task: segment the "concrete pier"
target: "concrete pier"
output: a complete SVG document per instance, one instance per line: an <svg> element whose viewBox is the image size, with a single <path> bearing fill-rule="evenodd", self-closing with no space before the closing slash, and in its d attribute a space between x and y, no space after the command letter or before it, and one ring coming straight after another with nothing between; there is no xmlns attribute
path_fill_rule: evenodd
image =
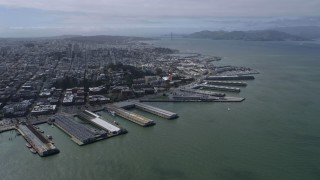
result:
<svg viewBox="0 0 320 180"><path fill-rule="evenodd" d="M206 83L210 85L219 85L234 86L241 86L243 87L247 86L247 83L243 82L231 81L219 81L209 80L205 80Z"/></svg>
<svg viewBox="0 0 320 180"><path fill-rule="evenodd" d="M223 93L219 93L211 91L208 91L196 89L191 89L187 88L189 89L179 89L181 90L179 91L192 93L199 94L213 96L219 97L223 97L226 95Z"/></svg>
<svg viewBox="0 0 320 180"><path fill-rule="evenodd" d="M209 76L205 79L208 80L228 80L226 81L231 80L252 80L256 78L254 76L246 75L242 75L240 76Z"/></svg>
<svg viewBox="0 0 320 180"><path fill-rule="evenodd" d="M126 110L113 105L106 105L106 110L116 113L117 115L133 122L140 125L145 127L155 125L155 122L152 120L142 116Z"/></svg>
<svg viewBox="0 0 320 180"><path fill-rule="evenodd" d="M77 122L73 119L69 117L60 115L56 115L50 118L50 119L52 123L64 132L70 136L73 141L79 145L84 145L90 143L95 142L97 137L96 136L89 128L84 125Z"/></svg>
<svg viewBox="0 0 320 180"><path fill-rule="evenodd" d="M122 134L122 128L119 127L100 118L100 116L94 113L87 110L84 111L78 114L78 115L80 118L85 120L102 129L106 131L110 134L116 135L117 134Z"/></svg>
<svg viewBox="0 0 320 180"><path fill-rule="evenodd" d="M59 150L47 139L31 125L21 125L23 124L17 125L17 127L18 130L25 139L32 147L41 157L46 156L47 156L59 153Z"/></svg>
<svg viewBox="0 0 320 180"><path fill-rule="evenodd" d="M164 118L169 119L173 119L178 117L179 116L175 113L168 111L152 106L136 102L134 103L135 107L135 108L151 113Z"/></svg>
<svg viewBox="0 0 320 180"><path fill-rule="evenodd" d="M201 88L213 90L223 91L234 92L240 92L240 88L230 87L222 86L210 85L203 83L205 84L200 84L199 83L198 88Z"/></svg>
<svg viewBox="0 0 320 180"><path fill-rule="evenodd" d="M173 99L141 99L140 102L241 102L245 100L245 98L237 97L230 97L212 98L207 98L209 99L203 98L188 98L181 97L183 98Z"/></svg>

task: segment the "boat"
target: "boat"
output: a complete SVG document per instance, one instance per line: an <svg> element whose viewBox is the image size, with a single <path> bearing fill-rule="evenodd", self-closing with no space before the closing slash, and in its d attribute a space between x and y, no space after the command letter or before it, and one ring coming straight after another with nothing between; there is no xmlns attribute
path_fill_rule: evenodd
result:
<svg viewBox="0 0 320 180"><path fill-rule="evenodd" d="M228 111L230 111L231 110L228 106Z"/></svg>
<svg viewBox="0 0 320 180"><path fill-rule="evenodd" d="M52 136L51 135L47 135L48 139L51 140L52 140Z"/></svg>
<svg viewBox="0 0 320 180"><path fill-rule="evenodd" d="M26 145L28 148L32 148L32 146L28 143L26 143Z"/></svg>
<svg viewBox="0 0 320 180"><path fill-rule="evenodd" d="M44 133L44 131L42 130L37 130L41 133Z"/></svg>
<svg viewBox="0 0 320 180"><path fill-rule="evenodd" d="M116 125L119 125L119 123L115 121L112 122Z"/></svg>
<svg viewBox="0 0 320 180"><path fill-rule="evenodd" d="M115 116L115 111L110 111L111 115L114 116Z"/></svg>
<svg viewBox="0 0 320 180"><path fill-rule="evenodd" d="M35 150L32 148L30 148L30 151L34 154L38 153L35 151L37 150Z"/></svg>

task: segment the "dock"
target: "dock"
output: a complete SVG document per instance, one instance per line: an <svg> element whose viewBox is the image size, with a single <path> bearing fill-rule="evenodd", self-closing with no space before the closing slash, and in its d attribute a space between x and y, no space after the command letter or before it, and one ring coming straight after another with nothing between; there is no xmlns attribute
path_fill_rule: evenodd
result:
<svg viewBox="0 0 320 180"><path fill-rule="evenodd" d="M206 77L206 80L228 80L226 81L231 80L252 80L256 78L254 76L246 75L238 75L236 76L210 76Z"/></svg>
<svg viewBox="0 0 320 180"><path fill-rule="evenodd" d="M215 102L241 102L245 100L245 98L239 97L224 97L220 98L214 101Z"/></svg>
<svg viewBox="0 0 320 180"><path fill-rule="evenodd" d="M189 89L180 89L180 91L185 92L197 94L206 95L218 97L223 97L226 95L223 93L219 93L211 91L208 91L196 89L191 89L187 88Z"/></svg>
<svg viewBox="0 0 320 180"><path fill-rule="evenodd" d="M39 155L40 156L42 157L51 155L59 153L59 150L46 138L31 125L30 124L28 125L19 124L18 126L17 124L17 129L25 139Z"/></svg>
<svg viewBox="0 0 320 180"><path fill-rule="evenodd" d="M179 116L175 113L165 110L152 106L145 104L136 102L135 103L134 102L135 108L151 113L164 118L169 119L173 119L178 117Z"/></svg>
<svg viewBox="0 0 320 180"><path fill-rule="evenodd" d="M106 105L106 110L113 112L119 116L124 118L128 120L144 127L155 125L155 123L154 121L150 119L134 113L118 107L114 105Z"/></svg>
<svg viewBox="0 0 320 180"><path fill-rule="evenodd" d="M185 95L184 97L172 99L141 99L140 102L241 102L245 100L245 98L239 97L230 97L212 98L193 98L185 98Z"/></svg>
<svg viewBox="0 0 320 180"><path fill-rule="evenodd" d="M101 118L100 116L90 111L86 110L82 111L83 112L78 113L78 117L89 122L98 127L106 131L110 134L114 135L118 135L124 133L124 129L121 128L117 126L102 119Z"/></svg>
<svg viewBox="0 0 320 180"><path fill-rule="evenodd" d="M243 87L247 86L247 83L243 82L231 81L219 81L209 80L205 80L205 82L209 85L218 85L233 86L239 86Z"/></svg>
<svg viewBox="0 0 320 180"><path fill-rule="evenodd" d="M56 115L50 118L50 119L53 124L71 137L72 140L79 145L84 145L90 143L95 142L97 138L95 134L89 128L84 125L77 122L73 119L70 117L65 116L61 115Z"/></svg>
<svg viewBox="0 0 320 180"><path fill-rule="evenodd" d="M235 92L239 92L241 91L240 88L230 87L222 86L210 85L203 83L205 84L200 84L199 83L198 88L202 88L207 89L221 91Z"/></svg>
<svg viewBox="0 0 320 180"><path fill-rule="evenodd" d="M17 129L13 126L1 126L0 129L0 133L13 130Z"/></svg>

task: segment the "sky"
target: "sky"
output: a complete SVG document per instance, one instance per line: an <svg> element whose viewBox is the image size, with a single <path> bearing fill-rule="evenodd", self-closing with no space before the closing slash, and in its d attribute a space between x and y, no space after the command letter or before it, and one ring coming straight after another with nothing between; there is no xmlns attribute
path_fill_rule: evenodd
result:
<svg viewBox="0 0 320 180"><path fill-rule="evenodd" d="M178 33L188 33L201 30L242 30L270 28L282 26L311 25L320 25L320 0L0 0L0 37L29 37L50 36L70 34L83 35L108 34L115 35L129 35L148 36L166 34L171 32Z"/></svg>

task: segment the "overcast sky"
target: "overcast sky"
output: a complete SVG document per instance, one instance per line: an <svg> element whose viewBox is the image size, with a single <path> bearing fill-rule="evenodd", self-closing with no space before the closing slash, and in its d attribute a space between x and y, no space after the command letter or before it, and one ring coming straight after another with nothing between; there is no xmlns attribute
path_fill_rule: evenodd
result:
<svg viewBox="0 0 320 180"><path fill-rule="evenodd" d="M242 29L255 29L283 25L319 25L320 9L320 0L0 0L0 36L4 37L25 36L42 36L66 34L122 34L135 35L169 33L172 31L176 33L181 32L181 33L198 30L231 30L239 28Z"/></svg>

